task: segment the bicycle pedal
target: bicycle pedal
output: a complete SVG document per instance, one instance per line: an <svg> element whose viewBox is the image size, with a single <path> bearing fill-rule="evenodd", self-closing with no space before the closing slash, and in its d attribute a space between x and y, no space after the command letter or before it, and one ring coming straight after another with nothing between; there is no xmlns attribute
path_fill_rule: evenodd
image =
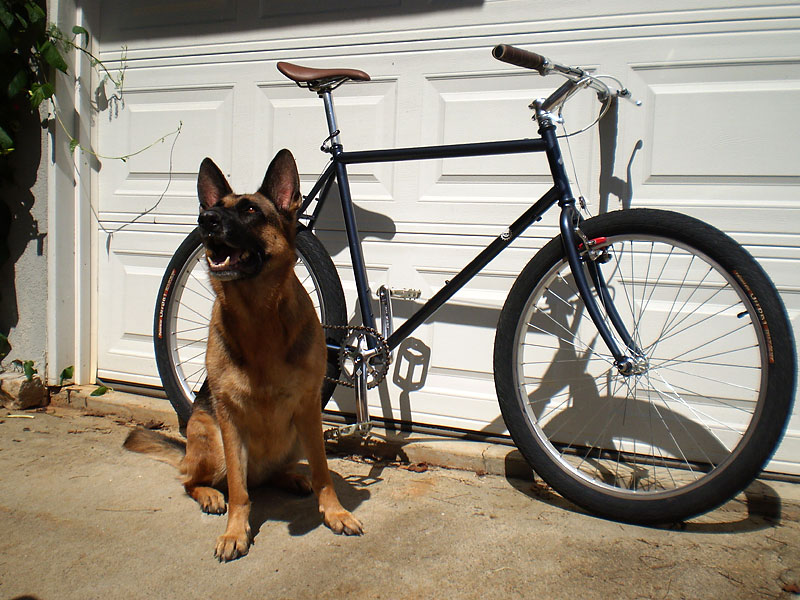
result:
<svg viewBox="0 0 800 600"><path fill-rule="evenodd" d="M421 298L421 290L415 289L390 289L389 293L392 298L406 300L415 300Z"/></svg>
<svg viewBox="0 0 800 600"><path fill-rule="evenodd" d="M357 435L361 435L362 438L367 438L369 435L373 426L371 422L365 422L361 423L356 423L332 428L324 431L323 436L325 440L337 440L346 437L351 437Z"/></svg>

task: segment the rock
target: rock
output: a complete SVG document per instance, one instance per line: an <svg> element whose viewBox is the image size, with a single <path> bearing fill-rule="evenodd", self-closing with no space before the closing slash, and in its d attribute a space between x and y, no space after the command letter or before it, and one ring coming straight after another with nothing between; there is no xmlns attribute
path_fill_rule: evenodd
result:
<svg viewBox="0 0 800 600"><path fill-rule="evenodd" d="M19 410L44 406L48 404L48 393L39 375L34 374L30 381L22 374L0 375L0 402L6 409Z"/></svg>

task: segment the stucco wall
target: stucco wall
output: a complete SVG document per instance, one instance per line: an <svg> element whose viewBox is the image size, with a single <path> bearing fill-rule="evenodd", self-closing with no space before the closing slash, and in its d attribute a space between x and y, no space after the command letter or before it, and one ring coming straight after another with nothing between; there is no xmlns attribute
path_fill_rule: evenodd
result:
<svg viewBox="0 0 800 600"><path fill-rule="evenodd" d="M0 332L7 336L12 349L0 366L8 370L13 360L34 360L39 373L44 373L46 364L47 294L47 158L48 138L37 117L32 116L24 125L18 137L19 146L9 159L13 180L0 183L0 217L5 223L0 226L0 235L8 226L8 237L0 242Z"/></svg>

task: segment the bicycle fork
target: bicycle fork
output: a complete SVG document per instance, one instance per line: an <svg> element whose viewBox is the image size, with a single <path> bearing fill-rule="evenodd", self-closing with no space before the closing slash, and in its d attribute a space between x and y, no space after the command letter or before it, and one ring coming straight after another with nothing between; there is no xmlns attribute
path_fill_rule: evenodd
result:
<svg viewBox="0 0 800 600"><path fill-rule="evenodd" d="M599 264L602 255L593 250L590 245L592 241L581 237L579 227L580 217L573 206L564 206L562 210L559 224L565 251L579 294L593 323L614 359L614 363L621 375L627 376L641 373L646 370L646 362L643 358L643 352L639 349L622 320L609 293L607 285ZM627 351L621 349L600 309L601 305ZM584 263L591 279L591 285L584 269ZM593 286L596 295L591 292Z"/></svg>
<svg viewBox="0 0 800 600"><path fill-rule="evenodd" d="M559 205L561 209L559 224L564 250L580 296L593 323L603 341L614 358L615 365L620 373L626 376L641 373L646 370L646 362L643 358L643 353L638 347L627 329L615 307L599 265L599 254L592 250L590 241L583 236L579 228L582 219L576 208L576 202L571 192L568 178L566 174L551 114L537 109L537 119L540 124L539 132L547 145L546 153L555 185L560 194ZM627 352L622 350L604 317L600 308L600 303L621 341L625 344ZM591 286L584 269L584 262L591 278ZM596 297L592 292L592 285L596 292Z"/></svg>

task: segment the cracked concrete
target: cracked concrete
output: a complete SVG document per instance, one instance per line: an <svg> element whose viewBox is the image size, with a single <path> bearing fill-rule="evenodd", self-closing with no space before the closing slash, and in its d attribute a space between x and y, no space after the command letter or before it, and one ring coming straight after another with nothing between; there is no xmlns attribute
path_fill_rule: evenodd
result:
<svg viewBox="0 0 800 600"><path fill-rule="evenodd" d="M130 427L125 417L90 416L74 410L53 407L18 418L0 412L0 598L30 597L39 599L232 597L239 598L488 598L739 599L796 597L789 590L800 583L800 510L793 487L762 482L716 511L674 529L637 527L600 519L584 514L539 482L419 465L413 469L395 460L357 456L353 460L331 457L330 464L343 504L364 522L367 534L359 538L335 536L322 525L313 498L299 498L269 489L254 490L251 525L255 543L246 557L224 565L213 559L214 540L224 529L225 517L203 515L183 492L172 467L123 450L120 446ZM485 447L475 457L485 461L492 452Z"/></svg>

